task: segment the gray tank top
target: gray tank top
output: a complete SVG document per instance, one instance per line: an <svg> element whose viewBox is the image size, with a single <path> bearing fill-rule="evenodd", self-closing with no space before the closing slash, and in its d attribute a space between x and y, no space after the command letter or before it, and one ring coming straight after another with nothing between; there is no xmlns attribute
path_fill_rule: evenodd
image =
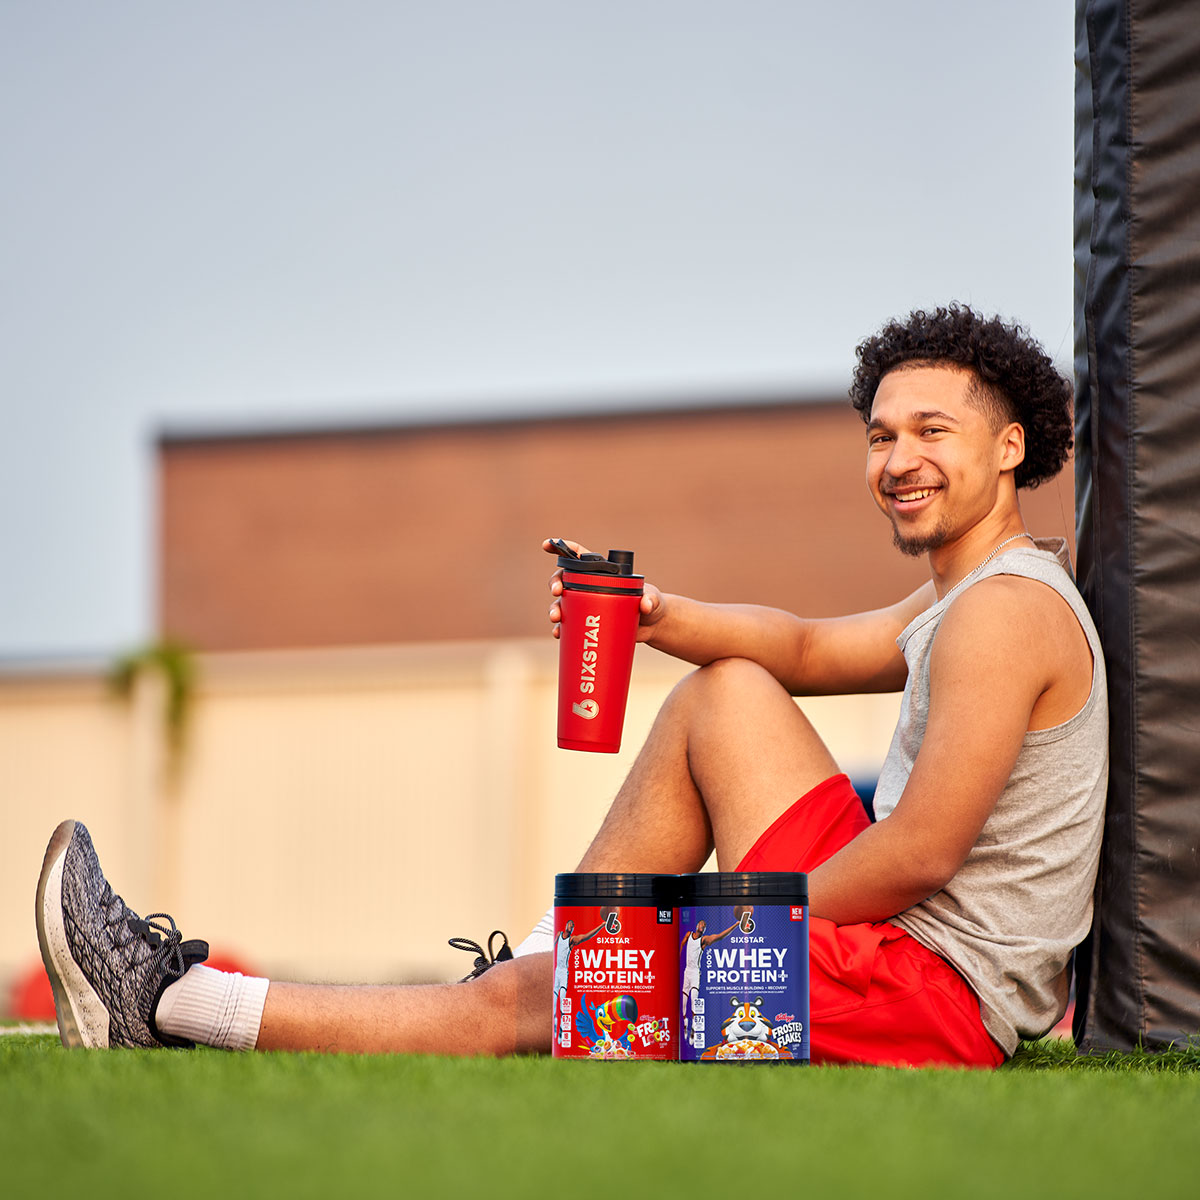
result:
<svg viewBox="0 0 1200 1200"><path fill-rule="evenodd" d="M875 798L876 818L886 820L900 799L924 737L928 714L930 651L942 618L958 595L981 580L1000 574L1027 577L1052 587L1070 606L1086 635L1093 657L1092 689L1082 709L1069 720L1053 728L1027 732L1010 779L961 868L943 889L890 920L951 963L979 995L985 1028L1009 1055L1021 1038L1042 1037L1065 1012L1068 995L1067 963L1071 951L1089 931L1107 788L1108 758L1108 709L1103 657L1096 629L1071 577L1065 540L1049 539L1004 552L915 619L897 639L909 669L898 724L880 775Z"/></svg>

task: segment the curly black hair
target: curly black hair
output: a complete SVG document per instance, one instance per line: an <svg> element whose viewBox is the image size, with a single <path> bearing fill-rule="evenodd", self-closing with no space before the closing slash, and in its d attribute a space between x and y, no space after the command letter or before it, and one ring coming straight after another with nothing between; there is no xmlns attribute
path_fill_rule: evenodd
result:
<svg viewBox="0 0 1200 1200"><path fill-rule="evenodd" d="M876 392L884 374L903 365L954 364L971 370L976 375L972 395L997 428L1013 420L1022 425L1026 434L1026 458L1015 470L1014 482L1018 488L1034 488L1054 477L1064 464L1073 443L1072 385L1054 366L1048 355L1023 326L1006 324L997 317L983 317L968 306L953 303L929 313L916 309L903 321L893 320L855 349L858 360L849 397L865 423L869 421Z"/></svg>

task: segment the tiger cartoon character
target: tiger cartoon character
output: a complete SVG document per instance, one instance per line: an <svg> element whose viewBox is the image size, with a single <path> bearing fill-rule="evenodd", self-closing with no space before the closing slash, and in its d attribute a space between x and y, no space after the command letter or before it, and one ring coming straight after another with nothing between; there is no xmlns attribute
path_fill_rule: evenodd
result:
<svg viewBox="0 0 1200 1200"><path fill-rule="evenodd" d="M776 1044L772 1038L773 1026L761 1012L762 998L758 996L752 1001L735 998L730 1001L733 1011L723 1024L723 1041L705 1050L700 1058L721 1060L740 1059L789 1059L793 1056L787 1048Z"/></svg>

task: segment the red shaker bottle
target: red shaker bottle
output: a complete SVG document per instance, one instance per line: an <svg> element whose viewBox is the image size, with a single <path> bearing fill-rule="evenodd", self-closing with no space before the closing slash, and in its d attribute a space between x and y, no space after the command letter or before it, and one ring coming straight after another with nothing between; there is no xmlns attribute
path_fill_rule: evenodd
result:
<svg viewBox="0 0 1200 1200"><path fill-rule="evenodd" d="M604 753L617 753L620 745L645 577L633 573L633 551L610 550L607 559L595 554L574 556L563 543L555 543L562 574L558 710L558 747Z"/></svg>

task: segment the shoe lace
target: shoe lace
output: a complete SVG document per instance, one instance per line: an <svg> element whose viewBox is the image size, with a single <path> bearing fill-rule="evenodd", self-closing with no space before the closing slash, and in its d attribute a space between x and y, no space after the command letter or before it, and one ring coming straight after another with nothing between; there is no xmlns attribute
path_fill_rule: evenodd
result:
<svg viewBox="0 0 1200 1200"><path fill-rule="evenodd" d="M150 913L143 919L132 912L106 881L100 899L100 905L105 914L105 922L113 931L113 943L116 948L129 952L136 966L148 965L156 970L160 965L166 973L176 978L181 977L185 969L185 961L181 945L182 937L170 915L163 913Z"/></svg>
<svg viewBox="0 0 1200 1200"><path fill-rule="evenodd" d="M476 954L473 970L458 982L466 982L478 977L498 962L507 961L514 957L506 935L503 931L495 930L489 936L486 949L470 939L458 937L449 938L448 943L453 948ZM493 950L493 943L498 936L502 940L498 950Z"/></svg>

